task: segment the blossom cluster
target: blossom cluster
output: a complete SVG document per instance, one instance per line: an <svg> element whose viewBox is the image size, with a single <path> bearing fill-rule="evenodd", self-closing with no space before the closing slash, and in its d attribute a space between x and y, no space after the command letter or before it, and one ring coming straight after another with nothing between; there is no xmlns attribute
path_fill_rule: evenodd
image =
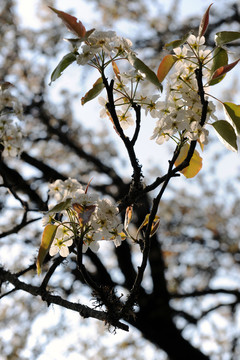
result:
<svg viewBox="0 0 240 360"><path fill-rule="evenodd" d="M78 241L82 241L82 252L86 252L89 247L92 251L97 252L99 248L99 241L104 240L112 240L117 247L125 238L120 220L118 217L118 210L109 199L100 199L98 194L92 193L88 193L88 185L85 191L81 184L75 179L70 178L64 181L58 180L49 185L49 195L57 201L58 205L53 207L43 218L43 225L52 224L56 225L57 229L54 240L48 253L52 256L59 252L61 256L66 257L69 253L68 247L73 244L77 245Z"/></svg>
<svg viewBox="0 0 240 360"><path fill-rule="evenodd" d="M131 50L132 42L128 39L122 38L116 35L116 32L112 31L99 31L95 30L87 39L85 42L82 42L80 47L78 50L77 63L80 65L84 65L88 63L94 65L92 66L97 66L99 62L101 63L105 61L105 57L109 57L111 60L115 58L121 56L122 58L129 56L127 55L133 51Z"/></svg>
<svg viewBox="0 0 240 360"><path fill-rule="evenodd" d="M151 95L139 87L146 77L140 71L133 70L128 73L116 74L114 83L115 105L121 108L117 113L120 124L124 130L135 124L132 114L132 103L139 104L145 111L145 115L149 114L152 118L156 119L156 124L151 139L156 139L157 144L161 144L171 138L177 141L183 137L189 139L190 141L199 139L202 144L206 144L208 140L208 131L205 126L210 117L217 120L214 114L215 108L214 104L209 100L207 115L207 120L203 127L200 125L202 110L202 106L199 95L199 91L195 72L201 62L204 77L208 80L210 75L210 70L212 62L211 50L206 49L204 44L206 39L202 36L201 38L190 35L187 40L185 45L174 49L174 54L176 61L174 67L174 71L170 77L168 82L165 100L161 102L159 92ZM106 106L107 100L100 96L98 101L103 107L100 113L100 117L109 116L108 111Z"/></svg>
<svg viewBox="0 0 240 360"><path fill-rule="evenodd" d="M140 104L143 109L145 109L146 113L150 110L153 102L153 99L143 92L140 87L145 78L139 71L134 69L129 71L130 72L119 73L115 76L114 87L115 105L117 108L116 112L118 117L119 122L123 130L127 129L135 123L134 118L132 112L132 106L133 102ZM106 106L107 100L101 96L97 99L102 107L102 109L100 113L100 117L103 118L109 116ZM156 96L158 99L159 95Z"/></svg>
<svg viewBox="0 0 240 360"><path fill-rule="evenodd" d="M3 147L3 156L17 156L22 150L22 133L21 129L16 120L21 120L23 111L22 106L18 99L9 92L8 87L12 84L8 83L3 83L0 89L0 143Z"/></svg>
<svg viewBox="0 0 240 360"><path fill-rule="evenodd" d="M78 48L77 63L80 65L88 64L99 69L100 71L115 60L123 59L128 60L129 56L135 54L132 48L132 42L128 39L117 36L116 32L112 31L95 31L87 38L86 42L81 42L81 46ZM114 91L118 96L115 104L122 108L116 111L122 128L125 129L134 124L134 121L131 112L131 100L133 96L133 90L131 94L127 85L130 81L138 84L140 80L143 80L143 76L137 71L131 71L133 72L116 75ZM101 117L105 117L108 113L105 106L107 102L107 100L101 97L99 99L100 103L103 107L103 111L101 113ZM134 95L136 95L136 91L134 89Z"/></svg>
<svg viewBox="0 0 240 360"><path fill-rule="evenodd" d="M158 119L151 139L156 139L157 144L161 144L169 139L179 135L190 140L198 140L203 144L207 144L208 140L208 131L205 127L210 117L216 120L214 113L215 107L213 103L209 100L206 123L202 126L200 125L202 112L202 105L200 99L198 86L195 72L201 62L204 77L209 78L212 59L211 55L211 51L205 48L205 38L202 36L201 38L190 35L187 40L186 45L174 49L176 60L174 73L169 78L167 88L166 101L155 104L158 111L157 117Z"/></svg>

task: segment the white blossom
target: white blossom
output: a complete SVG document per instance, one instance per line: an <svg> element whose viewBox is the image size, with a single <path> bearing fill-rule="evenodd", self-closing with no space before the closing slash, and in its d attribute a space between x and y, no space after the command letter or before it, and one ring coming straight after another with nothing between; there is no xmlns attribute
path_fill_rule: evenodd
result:
<svg viewBox="0 0 240 360"><path fill-rule="evenodd" d="M69 247L73 244L73 240L71 238L73 234L71 230L66 227L62 225L60 225L57 230L54 240L50 248L49 252L50 256L54 256L55 255L59 252L62 257L66 257L69 255L69 251L68 247Z"/></svg>
<svg viewBox="0 0 240 360"><path fill-rule="evenodd" d="M77 60L77 64L82 65L84 65L88 63L97 53L98 49L92 47L86 44L85 44L81 46L81 51L77 57L76 62Z"/></svg>
<svg viewBox="0 0 240 360"><path fill-rule="evenodd" d="M134 125L134 120L130 111L126 112L126 111L117 110L117 113L120 124L123 130L125 130L129 128L130 126Z"/></svg>
<svg viewBox="0 0 240 360"><path fill-rule="evenodd" d="M206 144L208 140L208 130L200 125L202 114L202 105L199 93L198 85L195 71L201 61L203 76L209 78L212 59L210 50L206 49L204 36L200 38L190 34L187 40L187 44L174 49L174 56L178 59L174 67L175 71L171 73L167 87L166 98L165 102L161 101L156 101L149 102L147 98L144 101L146 105L142 105L152 116L158 119L151 138L159 144L163 143L173 136L179 138L183 136L187 137L190 141L199 139L201 143ZM205 126L210 117L216 119L214 113L215 107L209 103ZM152 111L148 110L152 107ZM150 105L146 106L147 102Z"/></svg>
<svg viewBox="0 0 240 360"><path fill-rule="evenodd" d="M83 241L82 251L86 252L88 248L95 252L99 250L99 241L106 240L112 240L116 246L120 246L122 239L122 227L121 222L118 216L119 215L118 208L113 204L111 200L107 198L101 199L98 194L89 192L88 185L85 191L81 184L75 179L70 178L64 181L62 180L57 180L53 183L49 185L49 195L60 202L69 197L69 206L66 202L67 209L64 203L58 208L61 215L57 220L55 219L56 213L51 211L55 205L50 204L48 213L44 215L42 222L45 227L48 224L59 224L55 238L49 252L51 256L59 252L61 256L68 256L69 252L68 247L72 245L74 238Z"/></svg>
<svg viewBox="0 0 240 360"><path fill-rule="evenodd" d="M49 195L54 197L56 201L62 201L67 198L73 196L77 191L84 192L82 188L82 185L75 179L68 178L68 179L64 181L60 179L57 180L49 185Z"/></svg>
<svg viewBox="0 0 240 360"><path fill-rule="evenodd" d="M84 243L83 242L82 252L85 253L88 249L89 248L94 252L96 253L99 249L100 247L98 242L97 241L93 241L93 240L88 242L86 239Z"/></svg>
<svg viewBox="0 0 240 360"><path fill-rule="evenodd" d="M102 108L100 112L100 118L106 118L108 115L109 117L109 115L106 105L108 103L107 99L106 99L101 96L99 96L98 99L99 104L103 107Z"/></svg>
<svg viewBox="0 0 240 360"><path fill-rule="evenodd" d="M94 31L88 39L91 49L94 49L95 52L99 52L102 51L109 55L116 51L115 49L117 38L116 33L113 31Z"/></svg>

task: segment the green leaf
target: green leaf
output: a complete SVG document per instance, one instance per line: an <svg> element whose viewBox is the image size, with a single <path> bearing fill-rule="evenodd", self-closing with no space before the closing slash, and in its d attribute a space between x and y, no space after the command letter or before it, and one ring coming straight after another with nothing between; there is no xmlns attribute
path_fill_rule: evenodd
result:
<svg viewBox="0 0 240 360"><path fill-rule="evenodd" d="M229 102L226 102L222 105L224 105L226 115L232 124L234 128L235 127L238 134L240 134L240 105L237 105L233 103Z"/></svg>
<svg viewBox="0 0 240 360"><path fill-rule="evenodd" d="M47 214L55 213L59 213L64 210L68 209L71 205L72 198L71 200L71 198L67 198L66 200L55 205L52 209L47 212Z"/></svg>
<svg viewBox="0 0 240 360"><path fill-rule="evenodd" d="M51 75L51 80L49 84L50 86L51 84L51 83L61 76L63 71L72 63L76 60L76 54L70 52L62 58L62 59L54 70Z"/></svg>
<svg viewBox="0 0 240 360"><path fill-rule="evenodd" d="M133 54L129 54L128 59L131 65L137 70L141 73L147 77L145 78L157 87L162 91L162 85L159 81L156 74L142 61Z"/></svg>
<svg viewBox="0 0 240 360"><path fill-rule="evenodd" d="M41 267L46 256L55 237L58 225L47 224L43 231L41 243L38 254L36 266L37 266L37 272L39 276L41 272Z"/></svg>
<svg viewBox="0 0 240 360"><path fill-rule="evenodd" d="M215 42L217 46L221 46L230 42L240 39L240 32L230 31L224 31L216 33L215 38Z"/></svg>
<svg viewBox="0 0 240 360"><path fill-rule="evenodd" d="M172 42L165 44L165 46L164 47L169 50L171 50L175 48L179 47L185 43L190 35L192 34L192 31L189 31L188 33L184 35L182 39L172 41Z"/></svg>
<svg viewBox="0 0 240 360"><path fill-rule="evenodd" d="M82 97L81 102L83 106L84 104L98 96L101 92L103 90L104 86L103 81L101 76L93 85L93 87L86 93L84 97Z"/></svg>
<svg viewBox="0 0 240 360"><path fill-rule="evenodd" d="M213 62L211 70L211 75L212 77L216 70L228 64L228 55L226 50L220 47L217 47L214 51L213 58ZM211 86L216 84L223 80L226 74L223 74L223 75L219 77L216 79L210 81L209 84Z"/></svg>
<svg viewBox="0 0 240 360"><path fill-rule="evenodd" d="M157 72L157 76L159 81L162 82L169 72L177 60L177 57L173 55L169 54L165 56L164 57L160 64Z"/></svg>
<svg viewBox="0 0 240 360"><path fill-rule="evenodd" d="M237 137L233 127L226 121L224 120L221 120L214 122L212 125L217 133L218 136L220 140L225 146L228 149L235 152L238 150L237 145Z"/></svg>

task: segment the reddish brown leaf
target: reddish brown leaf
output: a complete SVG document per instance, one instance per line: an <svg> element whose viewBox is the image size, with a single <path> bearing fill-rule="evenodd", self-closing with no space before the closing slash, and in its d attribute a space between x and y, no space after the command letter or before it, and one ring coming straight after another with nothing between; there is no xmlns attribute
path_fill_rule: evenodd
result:
<svg viewBox="0 0 240 360"><path fill-rule="evenodd" d="M85 193L86 195L90 184L93 179L92 177L89 181L85 190Z"/></svg>
<svg viewBox="0 0 240 360"><path fill-rule="evenodd" d="M231 69L235 67L240 60L240 59L239 59L234 62L230 64L223 66L222 66L215 71L213 75L211 80L218 78L223 75L230 71Z"/></svg>
<svg viewBox="0 0 240 360"><path fill-rule="evenodd" d="M86 30L83 24L75 17L69 14L62 11L60 11L50 6L48 7L57 14L61 19L69 30L78 37L81 38L82 38L85 36L86 32Z"/></svg>
<svg viewBox="0 0 240 360"><path fill-rule="evenodd" d="M75 203L72 205L75 211L77 212L80 225L81 226L83 226L89 222L90 218L96 207L96 205L82 206L81 204Z"/></svg>
<svg viewBox="0 0 240 360"><path fill-rule="evenodd" d="M210 4L208 8L202 18L199 28L199 37L204 36L205 33L207 29L209 22L209 15L210 9L213 4L214 3Z"/></svg>

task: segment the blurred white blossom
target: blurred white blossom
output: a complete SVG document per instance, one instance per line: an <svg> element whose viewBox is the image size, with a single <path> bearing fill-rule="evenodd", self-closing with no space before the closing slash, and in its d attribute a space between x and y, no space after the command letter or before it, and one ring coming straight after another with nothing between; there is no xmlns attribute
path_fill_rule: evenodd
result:
<svg viewBox="0 0 240 360"><path fill-rule="evenodd" d="M114 241L115 246L119 246L124 239L123 228L121 221L118 215L118 210L111 200L107 198L101 199L97 193L88 193L88 185L85 191L81 184L75 179L70 178L64 181L62 180L57 180L53 183L49 185L50 190L48 194L60 204L60 210L52 205L48 213L43 216L43 225L52 224L58 226L54 240L48 253L53 256L59 252L61 256L66 257L69 253L68 247L72 245L74 240L76 245L80 241L82 241L82 252L86 252L88 248L95 252L99 250L99 241L106 240Z"/></svg>
<svg viewBox="0 0 240 360"><path fill-rule="evenodd" d="M22 131L18 121L22 119L23 110L22 105L15 96L11 95L11 94L7 86L6 89L2 83L0 91L0 143L3 147L3 156L7 156L14 157L20 154L23 150Z"/></svg>

